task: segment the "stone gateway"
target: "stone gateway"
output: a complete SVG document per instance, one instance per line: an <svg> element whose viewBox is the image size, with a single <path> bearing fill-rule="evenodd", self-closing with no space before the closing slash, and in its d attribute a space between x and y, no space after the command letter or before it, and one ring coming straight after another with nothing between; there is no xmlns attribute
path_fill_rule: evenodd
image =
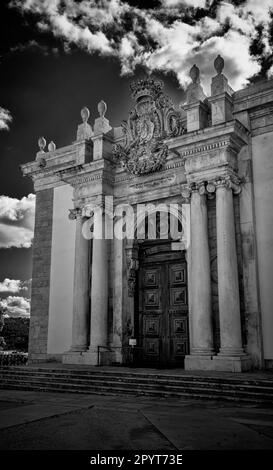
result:
<svg viewBox="0 0 273 470"><path fill-rule="evenodd" d="M273 210L273 80L260 81L234 93L223 73L224 61L219 55L214 62L216 74L212 79L210 97L206 96L201 85L199 68L194 64L190 72L191 82L186 93L186 104L177 106L165 95L163 81L149 77L133 82L131 88L134 103L121 127L112 127L106 117L107 107L102 100L98 105L98 115L93 126L89 122L89 111L86 107L81 110L82 123L78 127L76 139L71 145L58 149L52 141L45 152L46 140L39 138L39 149L35 161L22 165L23 174L32 178L36 195L36 209L34 241L29 356L31 362L58 360L66 364L132 364L143 367L179 367L191 370L214 370L240 372L254 368L270 368L273 364Z"/></svg>

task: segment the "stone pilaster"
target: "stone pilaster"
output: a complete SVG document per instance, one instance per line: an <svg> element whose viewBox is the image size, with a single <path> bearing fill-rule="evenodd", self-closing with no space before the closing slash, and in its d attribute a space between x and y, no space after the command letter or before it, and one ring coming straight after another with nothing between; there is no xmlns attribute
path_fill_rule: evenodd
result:
<svg viewBox="0 0 273 470"><path fill-rule="evenodd" d="M191 214L190 218L191 230L191 241L190 245L191 263L191 336L190 355L185 357L185 369L208 369L212 361L213 349L212 308L211 310L211 287L208 232L207 207L205 188L204 184L193 184L191 198Z"/></svg>
<svg viewBox="0 0 273 470"><path fill-rule="evenodd" d="M76 218L76 230L75 253L74 281L73 304L72 344L70 352L81 352L86 351L89 344L90 307L89 296L89 246L90 242L83 236L82 227L85 219L82 218L80 210L71 211L70 218ZM64 362L68 362L66 356L64 354Z"/></svg>
<svg viewBox="0 0 273 470"><path fill-rule="evenodd" d="M236 180L229 177L216 180L217 246L218 279L219 301L220 335L220 353L214 358L217 370L243 371L249 368L249 360L243 351L242 342L241 326L240 307L237 257L236 248L235 229L233 199L233 191L239 192L239 187Z"/></svg>
<svg viewBox="0 0 273 470"><path fill-rule="evenodd" d="M48 323L49 311L50 283L51 256L52 238L53 210L54 188L37 191L36 196L35 223L33 251L32 285L31 302L30 322L29 343L29 361L34 362L45 361L47 357Z"/></svg>

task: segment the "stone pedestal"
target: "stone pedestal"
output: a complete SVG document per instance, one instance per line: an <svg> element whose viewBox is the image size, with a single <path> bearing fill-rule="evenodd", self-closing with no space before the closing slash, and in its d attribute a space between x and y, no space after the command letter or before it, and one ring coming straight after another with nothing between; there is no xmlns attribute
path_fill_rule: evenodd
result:
<svg viewBox="0 0 273 470"><path fill-rule="evenodd" d="M63 363L74 363L76 354L87 350L89 343L90 306L89 299L89 241L84 238L82 232L83 219L79 213L76 219L76 231L75 254L74 283L73 312L72 337L72 345L70 351L64 354L63 359Z"/></svg>
<svg viewBox="0 0 273 470"><path fill-rule="evenodd" d="M210 268L207 219L207 212L206 197L204 193L204 188L202 185L199 189L195 188L192 193L191 200L191 294L191 308L192 312L191 317L191 347L190 356L186 356L185 361L185 369L206 369L210 363L213 352L212 316L211 307L211 291Z"/></svg>
<svg viewBox="0 0 273 470"><path fill-rule="evenodd" d="M207 127L208 123L208 108L206 104L201 101L197 101L197 102L184 105L184 108L187 114L187 132L190 132L199 130L204 128Z"/></svg>
<svg viewBox="0 0 273 470"><path fill-rule="evenodd" d="M212 125L215 125L229 121L233 119L233 100L230 95L225 92L218 95L210 97L209 101L211 105L211 115Z"/></svg>

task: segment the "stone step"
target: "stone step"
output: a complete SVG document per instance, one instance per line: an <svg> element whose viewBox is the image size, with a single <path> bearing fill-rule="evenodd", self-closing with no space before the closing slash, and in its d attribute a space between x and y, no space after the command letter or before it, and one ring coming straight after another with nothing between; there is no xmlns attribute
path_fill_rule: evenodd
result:
<svg viewBox="0 0 273 470"><path fill-rule="evenodd" d="M42 379L33 375L32 377L24 378L23 377L19 378L3 377L1 381L0 387L10 384L16 384L23 387L27 386L30 387L35 386L60 387L64 389L68 387L78 388L80 390L93 390L97 388L102 389L106 388L108 389L117 390L122 386L123 389L138 392L158 392L187 393L191 395L200 394L204 396L211 395L222 398L223 394L226 396L235 397L238 399L261 399L273 403L273 394L262 391L253 390L243 391L237 388L225 389L212 387L208 384L201 387L197 385L194 387L185 386L177 383L171 384L166 381L163 383L149 383L143 384L135 382L114 381L104 380L94 382L86 381L74 381L68 380L64 381L54 377Z"/></svg>
<svg viewBox="0 0 273 470"><path fill-rule="evenodd" d="M262 404L272 403L272 399L269 400L261 397L239 397L236 395L229 395L223 394L219 395L215 395L213 389L210 394L204 394L203 391L193 390L195 391L189 390L188 392L182 391L154 390L144 390L146 389L137 390L134 388L127 388L121 387L113 389L105 386L95 386L89 387L69 384L57 383L52 384L31 383L33 384L25 383L18 383L15 381L7 381L1 384L2 389L24 390L33 391L56 392L87 394L118 395L124 395L147 396L163 398L183 398L207 400L211 399L216 400Z"/></svg>
<svg viewBox="0 0 273 470"><path fill-rule="evenodd" d="M26 366L4 366L0 368L0 374L7 371L14 372L26 373L30 374L34 373L36 374L40 373L46 375L58 374L60 376L74 376L78 377L82 376L87 377L111 376L115 378L115 379L119 377L122 379L126 377L132 377L140 379L144 378L149 379L165 379L169 380L194 382L195 381L199 382L201 380L208 382L223 384L225 383L229 384L240 385L259 386L273 388L273 380L261 379L255 379L253 378L249 379L226 377L219 377L203 375L194 375L190 374L180 375L168 374L148 373L130 372L124 371L120 372L116 371L101 371L97 368L96 371L92 370L62 369L64 370L56 369L37 368Z"/></svg>
<svg viewBox="0 0 273 470"><path fill-rule="evenodd" d="M166 377L154 378L150 376L146 377L135 377L119 376L99 374L89 376L85 374L72 375L68 374L51 373L37 373L37 374L21 371L16 372L9 370L5 371L0 371L0 377L3 381L6 378L13 378L19 381L23 379L33 381L31 380L50 381L57 381L61 380L66 383L66 382L87 385L91 384L95 382L103 384L105 382L114 384L121 383L137 386L137 387L144 386L167 386L172 387L195 388L193 387L204 388L212 387L216 391L235 391L241 394L256 393L266 394L273 397L273 385L265 387L260 385L249 385L242 384L234 386L234 384L226 383L218 383L206 381L203 377L193 382L185 377L183 381L176 380L172 377Z"/></svg>

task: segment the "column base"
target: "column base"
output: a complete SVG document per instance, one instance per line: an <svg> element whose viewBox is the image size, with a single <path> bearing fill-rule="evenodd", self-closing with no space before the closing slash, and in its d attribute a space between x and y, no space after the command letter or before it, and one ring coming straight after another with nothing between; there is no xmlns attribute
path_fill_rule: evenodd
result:
<svg viewBox="0 0 273 470"><path fill-rule="evenodd" d="M184 364L185 370L214 370L213 365L213 356L209 356L197 355L194 354L192 355L185 356L185 360Z"/></svg>
<svg viewBox="0 0 273 470"><path fill-rule="evenodd" d="M71 350L64 353L63 352L62 359L62 363L65 364L77 364L79 365L84 364L84 360L83 356L84 352L71 351Z"/></svg>
<svg viewBox="0 0 273 470"><path fill-rule="evenodd" d="M240 356L230 356L224 355L218 354L220 355L214 356L213 361L215 365L214 371L215 370L219 371L236 372L242 372L250 370L252 367L252 362L250 358L250 357L245 354L243 354Z"/></svg>
<svg viewBox="0 0 273 470"><path fill-rule="evenodd" d="M238 356L224 356L218 355L209 357L203 356L193 355L189 355L185 357L185 361L184 365L186 370L202 370L215 371L238 372L243 372L252 369L252 363L250 357L246 355Z"/></svg>
<svg viewBox="0 0 273 470"><path fill-rule="evenodd" d="M98 365L98 356L97 351L91 351L87 350L87 351L80 352L70 351L64 353L62 357L62 362L65 364L70 364L87 365L91 365L95 366Z"/></svg>
<svg viewBox="0 0 273 470"><path fill-rule="evenodd" d="M67 352L71 353L70 352L72 353L77 352L77 353L79 352L83 352L87 351L88 347L88 345L82 345L78 346L71 346L70 350Z"/></svg>

